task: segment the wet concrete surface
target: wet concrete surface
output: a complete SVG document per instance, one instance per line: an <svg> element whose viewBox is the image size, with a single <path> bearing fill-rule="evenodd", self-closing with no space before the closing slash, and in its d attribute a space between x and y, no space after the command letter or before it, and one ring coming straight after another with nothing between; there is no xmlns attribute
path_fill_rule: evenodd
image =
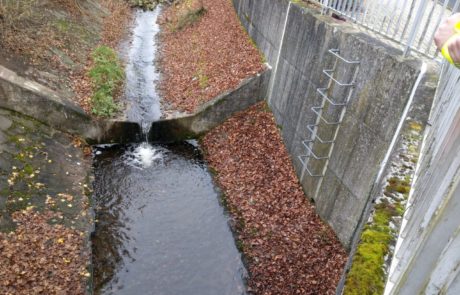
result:
<svg viewBox="0 0 460 295"><path fill-rule="evenodd" d="M171 145L154 146L145 143L138 145L102 147L96 149L94 161L95 177L95 186L96 230L93 237L93 253L95 294L134 294L177 295L195 294L206 295L222 295L245 294L245 270L228 224L228 218L219 202L219 192L215 187L197 146L187 143Z"/></svg>
<svg viewBox="0 0 460 295"><path fill-rule="evenodd" d="M65 224L69 227L88 232L92 225L92 218L88 214L89 203L87 195L89 191L89 172L91 167L90 158L85 158L82 149L76 146L74 139L68 135L57 131L32 119L4 109L0 109L0 230L6 232L14 229L15 225L11 218L13 212L33 206L35 210L51 210L63 213L63 218L57 222Z"/></svg>

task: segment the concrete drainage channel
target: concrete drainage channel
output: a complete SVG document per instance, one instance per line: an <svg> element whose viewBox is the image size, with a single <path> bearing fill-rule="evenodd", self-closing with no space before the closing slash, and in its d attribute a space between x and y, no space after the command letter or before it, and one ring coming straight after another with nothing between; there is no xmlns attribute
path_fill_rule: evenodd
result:
<svg viewBox="0 0 460 295"><path fill-rule="evenodd" d="M155 55L153 40L157 30L142 30L142 24L154 24L147 16L157 16L157 12L138 12L135 38L126 57L128 110L123 120L94 120L67 99L41 85L27 80L0 66L0 102L0 108L24 114L63 132L78 135L94 146L93 156L96 226L93 236L94 288L96 293L139 294L160 294L167 289L170 294L245 294L246 272L233 240L224 211L218 201L219 192L213 183L195 139L234 114L267 97L287 149L294 160L305 153L303 142L316 118L311 110L321 102L316 90L324 86L323 70L333 63L329 50L337 47L346 58L361 61L363 66L357 75L348 110L336 139L336 147L329 154L329 165L311 163L313 167L324 171L320 181L312 176L301 177L305 165L297 160L293 162L306 194L315 200L317 213L330 224L344 245L353 253L359 243L362 227L372 223L368 220L374 201L386 186L403 141L396 133L406 134L410 125L402 120L407 116L423 132L432 102L436 80L435 69L430 65L424 78L412 94L414 99L407 100L421 70L416 59L402 59L390 45L379 42L353 28L322 16L316 10L286 1L232 1L243 24L275 68L245 80L235 89L203 105L194 113L166 119L160 119L158 96L152 86L155 82L153 62ZM345 67L338 66L337 72L341 79L352 73ZM331 98L337 99L344 94L341 88L330 90ZM322 151L323 146L316 144L312 149ZM8 112L4 123L14 116ZM338 293L346 282L344 275ZM377 277L379 285L386 277ZM178 284L186 280L188 285Z"/></svg>
<svg viewBox="0 0 460 295"><path fill-rule="evenodd" d="M158 9L154 12L138 11L130 50L126 61L126 97L129 105L126 117L138 123L142 128L141 143L125 145L100 145L94 147L94 197L96 217L96 225L92 240L93 247L94 287L95 294L171 294L245 294L245 283L246 271L228 225L228 218L219 202L219 193L202 158L200 149L196 141L152 145L146 140L171 141L180 140L182 136L193 136L205 130L180 130L176 133L171 132L171 128L153 128L150 132L150 126L167 126L172 120L156 123L161 116L159 96L155 89L156 78L154 64L156 49L154 42L155 36L159 30L156 21ZM176 120L195 120L196 115ZM183 124L184 128L193 124ZM172 124L177 127L182 124Z"/></svg>
<svg viewBox="0 0 460 295"><path fill-rule="evenodd" d="M37 83L24 79L8 69L0 66L0 93L4 99L0 100L0 108L20 113L63 132L80 136L93 146L93 153L95 229L92 234L92 288L95 294L161 294L165 289L170 294L246 294L245 282L247 274L228 223L229 219L219 200L220 191L215 185L203 159L197 141L193 140L224 121L236 112L241 111L261 100L265 97L271 70L267 68L263 73L245 80L234 90L224 93L202 106L194 113L174 118L161 119L159 101L154 84L159 75L153 75L156 47L151 43L159 29L145 30L145 24L155 24L159 12L137 11L134 38L125 57L127 66L126 97L128 108L122 119L110 120L96 120L87 115L69 99Z"/></svg>

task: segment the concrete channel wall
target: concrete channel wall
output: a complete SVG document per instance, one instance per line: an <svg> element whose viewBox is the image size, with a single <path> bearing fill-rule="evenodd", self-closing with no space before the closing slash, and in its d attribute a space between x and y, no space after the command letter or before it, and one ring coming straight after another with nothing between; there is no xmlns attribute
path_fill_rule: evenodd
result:
<svg viewBox="0 0 460 295"><path fill-rule="evenodd" d="M415 59L402 59L400 51L371 37L348 24L322 15L315 7L306 7L285 1L255 0L232 0L242 23L265 54L274 71L268 97L269 104L282 131L282 135L306 194L316 202L318 214L331 225L344 245L350 249L354 237L359 236L359 227L368 215L368 207L382 182L377 176L381 176L386 159L390 158L397 142L400 123L405 120L405 110L421 68L421 62ZM321 143L317 140L310 147L317 156L330 158L323 177L311 177L297 157L310 154L302 143L313 135L306 126L319 123L315 131L325 142L333 138L337 131L334 145ZM414 94L412 112L423 124L429 112L435 87L434 70L430 67ZM334 77L344 84L356 82L354 88L331 84L327 94L334 102L343 102L349 98L348 108L339 127L327 124L339 120L342 106L334 106L327 102L322 106L323 100L316 89L329 87L329 80L322 70L333 68L337 59ZM317 160L310 158L307 166L313 174L322 174L326 159ZM341 56L350 61L359 61L359 65L343 62L330 53L329 49L338 49ZM327 122L318 119L311 107L323 106L322 115Z"/></svg>
<svg viewBox="0 0 460 295"><path fill-rule="evenodd" d="M450 65L445 65L440 81L433 110L430 116L431 127L427 130L424 147L409 201L409 205L404 217L407 222L401 231L387 288L387 294L460 294L460 227L460 221L459 217L460 207L460 154L458 148L460 144L460 70Z"/></svg>
<svg viewBox="0 0 460 295"><path fill-rule="evenodd" d="M229 91L225 92L208 102L200 106L194 113L168 119L161 120L153 122L149 134L149 141L154 142L170 142L199 137L213 128L219 125L229 118L235 113L244 110L258 102L263 101L267 94L267 90L272 71L267 67L263 72L242 81L238 87Z"/></svg>
<svg viewBox="0 0 460 295"><path fill-rule="evenodd" d="M138 141L141 130L140 126L134 122L125 122L109 120L94 120L70 99L38 83L31 81L19 76L14 72L0 65L0 107L14 111L30 117L63 132L80 136L92 144L117 142L122 143Z"/></svg>
<svg viewBox="0 0 460 295"><path fill-rule="evenodd" d="M0 108L8 109L26 115L58 130L83 137L89 144L118 143L130 143L144 141L145 137L138 123L120 120L113 120L95 119L88 115L69 98L42 85L19 76L14 72L0 65ZM153 122L148 137L151 142L173 142L192 138L196 138L220 124L235 113L241 111L266 98L269 81L271 76L271 70L267 67L263 72L242 81L239 86L224 93L198 108L194 113L169 119Z"/></svg>

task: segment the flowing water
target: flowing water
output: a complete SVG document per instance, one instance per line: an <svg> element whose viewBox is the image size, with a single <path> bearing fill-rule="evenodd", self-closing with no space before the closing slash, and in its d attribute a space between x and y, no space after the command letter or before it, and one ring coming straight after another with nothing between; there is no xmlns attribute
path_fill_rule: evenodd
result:
<svg viewBox="0 0 460 295"><path fill-rule="evenodd" d="M127 104L126 116L129 121L140 123L145 134L147 134L153 121L159 120L161 116L160 98L155 85L159 78L159 74L156 69L155 64L155 60L157 49L157 36L160 30L157 21L160 11L160 7L153 11L146 11L138 10L136 13L136 19L132 34L133 35L129 50L124 58L126 65L126 78L125 95L128 105Z"/></svg>
<svg viewBox="0 0 460 295"><path fill-rule="evenodd" d="M221 295L246 294L244 281L246 272L228 224L228 217L219 202L219 192L214 185L196 141L170 145L152 145L145 142L140 144L99 146L94 149L95 192L93 197L97 221L93 239L94 290L96 294L108 294L203 295ZM157 12L137 12L134 39L131 45L127 73L127 97L130 102L128 113L132 120L143 123L144 131L148 130L148 124L161 116L158 96L154 90L156 78L154 61L155 53L155 35L158 30L156 23Z"/></svg>

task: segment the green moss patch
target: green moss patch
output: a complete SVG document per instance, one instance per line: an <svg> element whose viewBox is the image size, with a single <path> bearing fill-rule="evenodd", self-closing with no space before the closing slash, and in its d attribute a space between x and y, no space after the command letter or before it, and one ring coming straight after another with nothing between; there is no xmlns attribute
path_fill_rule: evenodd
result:
<svg viewBox="0 0 460 295"><path fill-rule="evenodd" d="M358 248L353 261L353 265L347 277L344 294L353 295L376 294L383 294L385 283L385 275L383 267L385 257L389 251L389 245L393 238L392 231L389 225L392 217L395 215L399 215L397 210L382 204L376 207L372 224L367 225L364 230L361 238L361 242Z"/></svg>
<svg viewBox="0 0 460 295"><path fill-rule="evenodd" d="M402 180L395 177L394 177L390 179L389 179L387 188L386 189L387 192L397 192L403 194L408 194L410 191L411 186L410 185L410 181L408 180Z"/></svg>

